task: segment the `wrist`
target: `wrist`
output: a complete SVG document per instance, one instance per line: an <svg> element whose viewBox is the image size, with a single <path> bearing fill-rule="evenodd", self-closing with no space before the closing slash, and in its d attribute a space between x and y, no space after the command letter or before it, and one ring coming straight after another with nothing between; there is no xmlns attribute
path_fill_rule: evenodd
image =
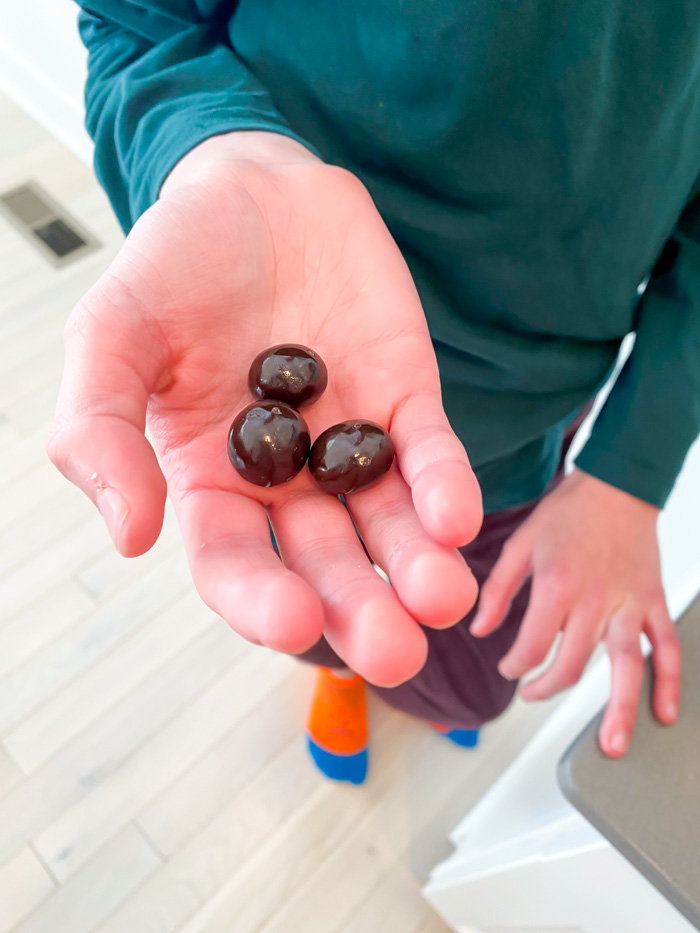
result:
<svg viewBox="0 0 700 933"><path fill-rule="evenodd" d="M633 507L655 520L661 512L660 508L624 490L619 487L581 469L575 466L567 478L571 487L584 487L599 499L604 500L612 505L623 504L627 507Z"/></svg>
<svg viewBox="0 0 700 933"><path fill-rule="evenodd" d="M269 131L241 130L210 137L193 148L173 167L160 189L160 197L171 193L178 188L201 179L215 169L228 164L232 165L243 162L274 166L310 163L323 164L320 159L299 142L283 134Z"/></svg>

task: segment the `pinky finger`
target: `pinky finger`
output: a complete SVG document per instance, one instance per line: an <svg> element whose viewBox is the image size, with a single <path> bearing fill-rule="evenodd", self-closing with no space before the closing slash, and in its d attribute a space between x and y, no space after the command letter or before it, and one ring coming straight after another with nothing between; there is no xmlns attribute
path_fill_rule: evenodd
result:
<svg viewBox="0 0 700 933"><path fill-rule="evenodd" d="M660 721L667 724L675 722L678 716L681 688L681 647L675 627L668 613L667 606L663 605L648 613L648 621L644 630L652 646L652 656L654 675L653 707L655 714Z"/></svg>
<svg viewBox="0 0 700 933"><path fill-rule="evenodd" d="M640 637L643 621L641 610L626 605L617 610L609 621L606 644L611 664L611 694L599 735L600 743L604 752L612 757L621 757L628 749L635 722L644 676L644 663L641 651Z"/></svg>
<svg viewBox="0 0 700 933"><path fill-rule="evenodd" d="M424 530L439 544L451 548L465 545L476 537L483 519L483 511L480 488L463 446L452 430L443 410L439 395L416 394L410 397L395 413L392 419L390 432L395 443L400 472L411 490L414 507Z"/></svg>

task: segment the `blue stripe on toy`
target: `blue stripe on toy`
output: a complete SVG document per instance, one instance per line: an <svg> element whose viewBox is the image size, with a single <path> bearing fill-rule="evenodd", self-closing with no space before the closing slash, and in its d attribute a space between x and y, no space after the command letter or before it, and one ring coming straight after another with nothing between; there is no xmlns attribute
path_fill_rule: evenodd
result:
<svg viewBox="0 0 700 933"><path fill-rule="evenodd" d="M479 737L479 729L470 730L454 729L442 734L456 744L465 747L473 748L477 746Z"/></svg>
<svg viewBox="0 0 700 933"><path fill-rule="evenodd" d="M355 784L362 784L366 778L368 767L368 752L367 748L357 753L349 755L333 754L318 744L307 734L307 747L312 758L319 769L332 780L345 781Z"/></svg>

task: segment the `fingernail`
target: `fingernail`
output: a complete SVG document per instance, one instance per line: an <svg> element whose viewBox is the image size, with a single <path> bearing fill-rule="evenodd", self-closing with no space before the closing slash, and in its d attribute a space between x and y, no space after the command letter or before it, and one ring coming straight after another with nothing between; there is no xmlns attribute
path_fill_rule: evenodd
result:
<svg viewBox="0 0 700 933"><path fill-rule="evenodd" d="M612 751L621 754L627 751L628 745L628 737L626 733L622 732L617 732L612 738L610 742L610 747Z"/></svg>
<svg viewBox="0 0 700 933"><path fill-rule="evenodd" d="M669 720L675 720L678 716L678 706L675 702L671 701L665 705L664 710L665 718Z"/></svg>
<svg viewBox="0 0 700 933"><path fill-rule="evenodd" d="M128 512L128 508L122 496L112 487L106 487L97 493L97 502L98 508L104 519L117 550L120 550L120 539L122 527Z"/></svg>
<svg viewBox="0 0 700 933"><path fill-rule="evenodd" d="M498 667L499 672L502 677L507 680L511 681L516 679L516 675L512 671L511 665L501 663Z"/></svg>
<svg viewBox="0 0 700 933"><path fill-rule="evenodd" d="M469 630L471 634L476 634L483 624L485 619L485 615L482 611L478 611L474 617L470 625Z"/></svg>

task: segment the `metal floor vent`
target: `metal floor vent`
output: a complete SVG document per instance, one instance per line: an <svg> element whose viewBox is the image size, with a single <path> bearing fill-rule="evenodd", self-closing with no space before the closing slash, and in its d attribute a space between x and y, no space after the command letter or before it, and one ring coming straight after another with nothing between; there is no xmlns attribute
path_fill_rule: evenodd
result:
<svg viewBox="0 0 700 933"><path fill-rule="evenodd" d="M63 266L98 248L102 244L35 182L30 182L22 186L0 195L0 213L54 266Z"/></svg>

